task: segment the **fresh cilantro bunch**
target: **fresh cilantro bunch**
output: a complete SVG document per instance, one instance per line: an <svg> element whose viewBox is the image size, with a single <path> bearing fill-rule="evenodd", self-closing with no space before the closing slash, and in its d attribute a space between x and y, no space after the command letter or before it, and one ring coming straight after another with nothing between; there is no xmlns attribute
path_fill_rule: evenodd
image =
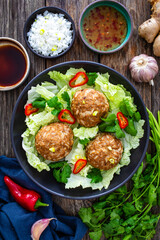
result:
<svg viewBox="0 0 160 240"><path fill-rule="evenodd" d="M53 176L58 182L67 183L71 173L71 168L69 164L68 165L67 161L58 161L60 162L51 163L50 162L49 167L53 169Z"/></svg>
<svg viewBox="0 0 160 240"><path fill-rule="evenodd" d="M150 126L152 135L150 139L155 145L156 151L153 157L151 154L146 154L146 166L144 169L143 162L137 171L132 178L132 187L128 191L125 185L118 189L114 192L106 196L99 198L99 201L95 202L92 207L86 208L80 208L79 215L84 223L88 226L90 231L89 235L92 240L100 240L103 232L107 240L151 240L156 232L155 230L159 219L160 218L160 214L153 214L151 210L153 206L160 206L160 112L158 112L158 122L155 118L152 113L148 110Z"/></svg>

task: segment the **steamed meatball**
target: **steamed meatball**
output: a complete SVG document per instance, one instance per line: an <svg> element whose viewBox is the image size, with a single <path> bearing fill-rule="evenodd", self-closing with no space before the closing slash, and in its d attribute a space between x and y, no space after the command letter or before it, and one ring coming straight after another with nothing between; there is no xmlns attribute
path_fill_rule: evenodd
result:
<svg viewBox="0 0 160 240"><path fill-rule="evenodd" d="M100 93L100 92L93 89L85 89L78 91L74 94L71 105L71 109L73 113L74 116L79 124L85 127L91 127L95 126L99 123L101 122L101 117L105 117L107 114L109 109L109 105L108 101L104 95L105 94Z"/></svg>
<svg viewBox="0 0 160 240"><path fill-rule="evenodd" d="M93 167L98 168L102 170L107 170L112 168L116 166L120 161L122 156L123 150L122 142L118 139L116 139L113 135L106 133L101 133L103 134L98 134L96 138L89 143L86 149L86 154L87 160Z"/></svg>
<svg viewBox="0 0 160 240"><path fill-rule="evenodd" d="M55 161L59 160L63 158L70 153L73 143L73 132L71 128L66 124L60 123L53 123L49 125L42 127L37 134L35 138L35 145L38 152L41 155L47 160Z"/></svg>

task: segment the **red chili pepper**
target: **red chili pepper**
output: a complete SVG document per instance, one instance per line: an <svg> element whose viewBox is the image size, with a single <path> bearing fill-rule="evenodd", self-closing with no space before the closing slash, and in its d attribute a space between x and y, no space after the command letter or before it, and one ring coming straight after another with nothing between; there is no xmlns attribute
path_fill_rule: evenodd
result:
<svg viewBox="0 0 160 240"><path fill-rule="evenodd" d="M85 159L80 159L77 161L76 162L74 166L73 173L76 174L80 172L86 165L87 164L87 160Z"/></svg>
<svg viewBox="0 0 160 240"><path fill-rule="evenodd" d="M69 82L69 86L73 88L76 87L81 86L87 83L88 81L88 77L85 72L78 72ZM82 77L83 79L80 83L76 84L72 84L76 82L76 81L79 77Z"/></svg>
<svg viewBox="0 0 160 240"><path fill-rule="evenodd" d="M123 129L127 127L128 125L128 119L124 116L122 112L118 112L117 114L117 118L119 122L120 128Z"/></svg>
<svg viewBox="0 0 160 240"><path fill-rule="evenodd" d="M4 179L4 181L8 188L15 201L21 205L24 208L30 211L36 211L38 207L43 206L48 206L48 204L43 203L40 201L41 197L38 193L32 190L26 189L22 187L17 184L7 176L5 176Z"/></svg>
<svg viewBox="0 0 160 240"><path fill-rule="evenodd" d="M65 109L61 110L62 111L58 114L58 118L61 122L65 122L70 124L74 124L76 121L76 120L72 114L70 110L66 109ZM65 116L66 114L69 115L72 120L68 120Z"/></svg>
<svg viewBox="0 0 160 240"><path fill-rule="evenodd" d="M25 107L25 115L28 116L33 113L37 112L39 109L32 106L31 102L29 105L28 103Z"/></svg>

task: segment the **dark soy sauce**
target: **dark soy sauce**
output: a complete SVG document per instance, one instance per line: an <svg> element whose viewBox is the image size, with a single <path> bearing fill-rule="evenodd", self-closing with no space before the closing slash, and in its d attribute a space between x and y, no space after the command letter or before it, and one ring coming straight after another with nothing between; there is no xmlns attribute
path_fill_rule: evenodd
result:
<svg viewBox="0 0 160 240"><path fill-rule="evenodd" d="M22 79L25 74L26 70L26 61L23 52L19 48L12 45L0 45L0 86L2 87L11 86L17 84Z"/></svg>

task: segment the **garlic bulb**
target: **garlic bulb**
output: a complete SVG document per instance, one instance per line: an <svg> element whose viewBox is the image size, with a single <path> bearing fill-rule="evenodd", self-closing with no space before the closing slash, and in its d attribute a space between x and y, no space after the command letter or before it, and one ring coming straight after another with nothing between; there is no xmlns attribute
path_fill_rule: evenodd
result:
<svg viewBox="0 0 160 240"><path fill-rule="evenodd" d="M157 62L154 58L145 54L140 54L142 55L136 56L131 60L131 62L129 66L129 70L130 68L132 78L137 82L148 82L151 84L149 85L154 85L153 79L157 74L159 70Z"/></svg>
<svg viewBox="0 0 160 240"><path fill-rule="evenodd" d="M45 218L47 219L42 219L37 221L32 225L31 232L31 238L34 240L39 240L40 236L42 233L46 228L49 224L52 219L53 219L57 220L54 218Z"/></svg>

